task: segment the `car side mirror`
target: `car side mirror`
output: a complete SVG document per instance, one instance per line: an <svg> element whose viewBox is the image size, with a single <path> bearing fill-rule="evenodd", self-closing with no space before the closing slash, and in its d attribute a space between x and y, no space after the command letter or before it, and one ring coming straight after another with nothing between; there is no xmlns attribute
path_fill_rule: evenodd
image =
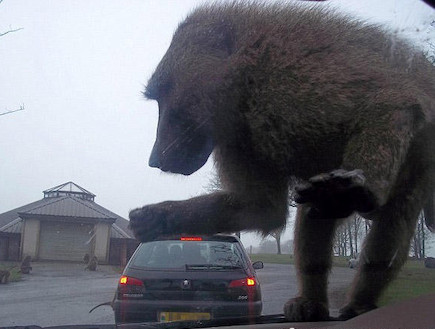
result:
<svg viewBox="0 0 435 329"><path fill-rule="evenodd" d="M264 265L262 261L257 261L252 264L252 265L255 270L262 269L264 268Z"/></svg>

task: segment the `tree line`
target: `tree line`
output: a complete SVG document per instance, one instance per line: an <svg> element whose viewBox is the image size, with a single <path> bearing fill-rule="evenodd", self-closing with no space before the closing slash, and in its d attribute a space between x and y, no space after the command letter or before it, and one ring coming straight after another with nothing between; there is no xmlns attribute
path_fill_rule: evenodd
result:
<svg viewBox="0 0 435 329"><path fill-rule="evenodd" d="M371 228L371 222L356 214L347 219L345 223L338 227L333 246L333 251L336 256L352 257L356 258L361 251L364 240ZM427 255L429 239L433 238L430 232L426 227L425 222L424 213L422 212L417 223L414 236L411 241L410 256L419 259L424 259ZM253 250L257 253L274 253L278 254L287 253L293 253L293 240L287 240L281 243L281 238L284 230L276 230L269 235L274 240L265 239L260 243L259 247Z"/></svg>

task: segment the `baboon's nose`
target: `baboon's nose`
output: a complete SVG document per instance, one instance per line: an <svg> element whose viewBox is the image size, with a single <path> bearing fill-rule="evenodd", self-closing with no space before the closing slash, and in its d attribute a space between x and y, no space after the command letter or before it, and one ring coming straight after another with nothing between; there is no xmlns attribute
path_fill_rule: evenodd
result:
<svg viewBox="0 0 435 329"><path fill-rule="evenodd" d="M150 167L156 168L160 168L161 166L160 158L159 153L156 149L156 146L154 146L149 159L148 163Z"/></svg>

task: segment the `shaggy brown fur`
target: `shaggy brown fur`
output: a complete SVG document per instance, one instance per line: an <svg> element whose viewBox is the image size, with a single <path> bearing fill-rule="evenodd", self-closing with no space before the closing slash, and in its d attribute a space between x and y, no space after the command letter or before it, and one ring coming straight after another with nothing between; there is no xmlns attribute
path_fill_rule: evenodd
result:
<svg viewBox="0 0 435 329"><path fill-rule="evenodd" d="M427 204L429 224L433 217L433 199L435 160L435 70L422 54L413 50L404 42L374 26L320 8L308 9L293 6L244 4L212 5L198 8L177 28L170 47L147 85L145 96L158 101L160 114L156 140L149 164L164 171L188 175L199 169L213 152L224 190L183 201L168 201L134 210L130 213L130 224L139 241L151 240L160 234L183 233L207 234L245 230L259 230L265 234L285 224L290 183L295 178L306 182L296 190L296 200L299 204L295 235L295 249L300 287L299 297L289 301L284 308L288 320L323 320L328 318L327 277L331 264L332 242L335 230L341 220L356 211L373 221L373 227L366 241L361 263L346 307L342 309L342 318L348 318L374 308L378 297L406 260L410 241L419 212Z"/></svg>

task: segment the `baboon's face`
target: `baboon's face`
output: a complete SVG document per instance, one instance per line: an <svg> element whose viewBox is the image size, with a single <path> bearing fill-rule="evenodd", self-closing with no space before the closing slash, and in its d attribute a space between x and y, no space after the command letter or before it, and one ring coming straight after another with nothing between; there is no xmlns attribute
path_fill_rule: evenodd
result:
<svg viewBox="0 0 435 329"><path fill-rule="evenodd" d="M214 148L211 108L215 106L213 95L217 86L221 85L222 77L219 67L223 64L222 51L214 44L210 44L210 38L201 31L200 36L188 26L179 29L175 35L170 47L149 81L145 93L145 97L158 101L159 111L159 119L156 140L149 161L149 166L159 168L163 171L189 175L196 171L204 165Z"/></svg>
<svg viewBox="0 0 435 329"><path fill-rule="evenodd" d="M159 115L156 140L149 161L150 167L160 168L162 171L189 175L203 166L207 160L213 149L213 142L211 137L211 133L208 129L207 120L206 118L199 119L189 114L189 109L198 105L196 104L187 104L170 93L176 93L176 91L169 91L167 95L158 99Z"/></svg>

